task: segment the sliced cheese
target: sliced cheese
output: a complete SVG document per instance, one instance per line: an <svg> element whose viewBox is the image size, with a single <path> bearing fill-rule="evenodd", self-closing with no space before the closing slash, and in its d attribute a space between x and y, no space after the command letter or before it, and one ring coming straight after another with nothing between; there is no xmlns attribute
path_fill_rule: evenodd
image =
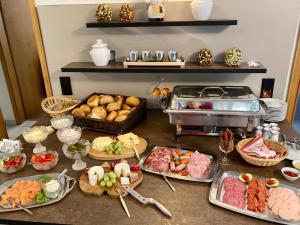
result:
<svg viewBox="0 0 300 225"><path fill-rule="evenodd" d="M125 148L133 148L132 142L135 144L133 145L138 145L140 142L139 137L136 135L132 133L125 133L127 134L119 135L117 138L124 143Z"/></svg>
<svg viewBox="0 0 300 225"><path fill-rule="evenodd" d="M107 146L111 144L114 141L109 137L99 137L95 139L94 140L92 143L92 149L94 149L96 151L100 152L104 152Z"/></svg>
<svg viewBox="0 0 300 225"><path fill-rule="evenodd" d="M128 177L121 177L121 184L124 185L129 185L130 183L130 181Z"/></svg>

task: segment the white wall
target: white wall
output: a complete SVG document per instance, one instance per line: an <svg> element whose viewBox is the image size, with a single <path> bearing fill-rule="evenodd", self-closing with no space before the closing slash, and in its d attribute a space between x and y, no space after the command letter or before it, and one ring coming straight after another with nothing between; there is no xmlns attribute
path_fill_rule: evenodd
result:
<svg viewBox="0 0 300 225"><path fill-rule="evenodd" d="M8 124L15 124L15 119L13 111L11 102L8 91L6 81L4 76L3 69L1 63L0 64L0 107L2 111L4 119L5 119Z"/></svg>
<svg viewBox="0 0 300 225"><path fill-rule="evenodd" d="M285 1L279 0L214 0L215 6L211 18L231 18L238 19L238 25L225 27L167 27L145 28L121 28L87 29L84 23L94 20L94 15L96 4L57 5L53 6L37 5L38 12L53 92L56 96L60 94L59 76L71 76L74 97L82 98L94 91L142 96L148 98L152 106L155 101L151 94L152 87L161 76L166 80L163 85L171 88L175 85L183 84L218 85L249 85L256 95L260 95L261 82L262 78L276 78L275 84L274 97L284 98L290 70L296 34L298 30L298 23L300 7L300 0L294 0ZM96 38L101 38L108 43L109 47L116 50L118 59L122 60L130 50L135 49L139 50L146 49L154 50L161 49L166 51L172 49L176 50L188 60L193 60L193 53L203 47L211 48L215 55L220 55L224 50L234 46L242 49L244 61L252 59L262 62L268 69L268 74L149 74L123 74L61 73L59 68L73 61L91 61L89 54L90 45L94 43ZM166 20L177 20L192 19L189 2L167 2L166 6L167 12ZM135 3L134 6L138 19L146 19L145 3ZM120 4L112 4L113 11L118 12ZM39 2L48 2L45 0L39 0ZM113 13L116 19L118 13Z"/></svg>

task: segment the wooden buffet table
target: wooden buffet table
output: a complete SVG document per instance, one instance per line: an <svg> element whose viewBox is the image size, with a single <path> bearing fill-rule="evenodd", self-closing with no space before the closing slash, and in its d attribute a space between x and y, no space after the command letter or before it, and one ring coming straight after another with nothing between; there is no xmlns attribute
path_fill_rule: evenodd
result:
<svg viewBox="0 0 300 225"><path fill-rule="evenodd" d="M72 192L68 195L59 203L39 208L31 209L35 215L31 216L22 211L5 213L0 213L0 223L5 222L2 220L12 220L38 222L68 224L96 224L129 225L172 224L176 225L187 224L193 225L200 224L218 224L226 225L239 224L243 225L262 224L271 224L271 223L245 216L216 206L209 203L208 197L210 188L210 184L204 183L199 183L169 179L176 189L174 193L165 182L162 177L144 172L144 181L136 190L145 196L153 197L167 207L174 216L170 219L166 218L162 213L155 208L150 206L145 207L137 201L129 196L124 198L131 214L131 218L127 217L118 199L112 199L106 195L99 197L88 196L82 193L77 185ZM147 119L132 131L136 134L149 139L151 145L174 146L174 127L169 124L168 120L168 116L160 111L148 111ZM222 170L234 170L242 172L248 172L262 176L283 178L280 173L280 169L284 166L291 166L291 161L286 160L278 165L265 168L253 166L247 163L234 151L228 155L232 162L231 166L219 168ZM182 139L182 146L184 147L197 149L201 152L222 156L218 149L218 138L197 136L196 137L184 136ZM59 172L67 167L69 176L79 179L81 172L72 171L71 166L73 161L66 158L63 154L61 149L62 145L58 140L55 134L51 134L43 144L49 149L56 150L60 154L59 164L49 172ZM2 183L15 178L38 174L42 172L34 170L29 164L24 169L15 174L7 175L2 173L0 176L0 182ZM287 122L283 122L280 126L283 133L291 137L300 137ZM102 134L84 129L82 137L91 141L96 137ZM38 117L38 125L50 125L49 117L43 114ZM23 139L24 151L28 157L32 154L33 145L26 143ZM88 162L88 166L100 165L102 163L85 156L84 161Z"/></svg>

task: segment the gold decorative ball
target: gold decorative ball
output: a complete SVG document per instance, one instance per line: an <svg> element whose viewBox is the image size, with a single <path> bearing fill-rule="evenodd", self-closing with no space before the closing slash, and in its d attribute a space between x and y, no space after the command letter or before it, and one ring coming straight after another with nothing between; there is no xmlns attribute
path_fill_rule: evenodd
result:
<svg viewBox="0 0 300 225"><path fill-rule="evenodd" d="M95 16L98 22L105 23L111 22L112 20L112 11L111 7L106 4L101 4L97 7L96 11Z"/></svg>
<svg viewBox="0 0 300 225"><path fill-rule="evenodd" d="M213 56L212 52L209 49L203 48L202 49L198 51L197 56L197 61L200 66L210 66L213 62Z"/></svg>
<svg viewBox="0 0 300 225"><path fill-rule="evenodd" d="M124 22L132 22L134 17L134 13L133 8L132 8L127 4L123 5L122 4L119 15L121 21Z"/></svg>
<svg viewBox="0 0 300 225"><path fill-rule="evenodd" d="M234 48L228 49L225 53L225 59L224 61L225 65L232 67L236 66L240 66L240 64L242 61L242 54L240 49L235 47Z"/></svg>

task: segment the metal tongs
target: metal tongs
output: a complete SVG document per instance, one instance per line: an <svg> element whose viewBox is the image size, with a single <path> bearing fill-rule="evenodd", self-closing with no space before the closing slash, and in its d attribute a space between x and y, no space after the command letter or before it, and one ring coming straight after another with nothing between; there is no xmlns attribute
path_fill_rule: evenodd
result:
<svg viewBox="0 0 300 225"><path fill-rule="evenodd" d="M157 201L155 199L151 198L146 198L142 196L137 192L130 187L128 186L123 186L123 188L137 200L140 202L145 205L149 204L153 204L154 205L162 212L167 216L170 217L172 217L172 215L170 211Z"/></svg>

